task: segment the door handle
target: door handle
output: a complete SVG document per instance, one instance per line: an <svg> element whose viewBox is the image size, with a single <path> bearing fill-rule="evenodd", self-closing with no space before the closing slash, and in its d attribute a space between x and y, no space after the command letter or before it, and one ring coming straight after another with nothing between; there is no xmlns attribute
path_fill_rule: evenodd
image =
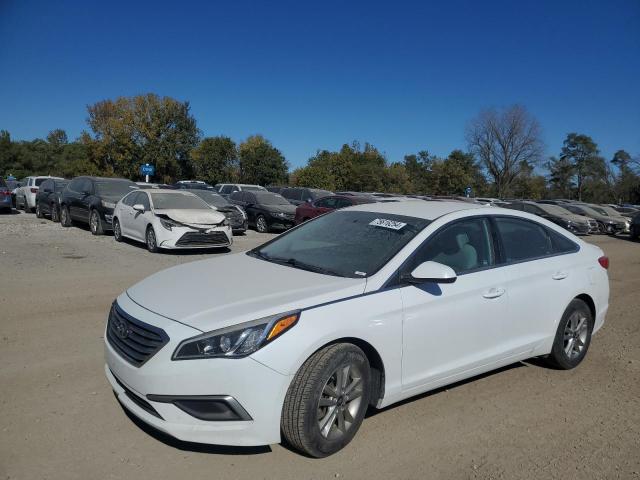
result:
<svg viewBox="0 0 640 480"><path fill-rule="evenodd" d="M501 296L505 293L506 289L500 287L498 288L492 288L483 294L483 297L487 299L492 299L497 298Z"/></svg>
<svg viewBox="0 0 640 480"><path fill-rule="evenodd" d="M556 280L560 280L565 279L568 275L568 273L567 272L559 271L561 272L556 272L556 273L552 275L552 279Z"/></svg>

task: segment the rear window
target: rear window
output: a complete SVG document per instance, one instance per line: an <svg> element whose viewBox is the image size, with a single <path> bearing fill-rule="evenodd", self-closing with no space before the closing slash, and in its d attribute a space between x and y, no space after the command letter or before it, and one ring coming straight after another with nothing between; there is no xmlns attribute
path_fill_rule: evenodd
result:
<svg viewBox="0 0 640 480"><path fill-rule="evenodd" d="M34 180L35 186L39 187L42 183L48 180L47 178L37 178Z"/></svg>

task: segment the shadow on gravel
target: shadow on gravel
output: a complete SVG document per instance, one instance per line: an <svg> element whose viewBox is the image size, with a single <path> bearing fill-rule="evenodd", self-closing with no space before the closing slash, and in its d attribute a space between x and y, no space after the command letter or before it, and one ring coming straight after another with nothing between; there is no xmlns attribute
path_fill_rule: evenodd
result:
<svg viewBox="0 0 640 480"><path fill-rule="evenodd" d="M254 447L238 447L219 445L212 445L181 441L152 427L139 419L120 404L120 406L130 420L146 433L155 439L171 447L184 451L199 453L226 455L253 455L269 453L273 450L268 446Z"/></svg>
<svg viewBox="0 0 640 480"><path fill-rule="evenodd" d="M448 390L452 390L459 387L478 380L496 375L506 371L528 366L526 363L518 362L513 364L488 372L445 386L424 393L393 404L382 409L368 408L365 418L369 418L393 409L397 407L411 403L440 393Z"/></svg>

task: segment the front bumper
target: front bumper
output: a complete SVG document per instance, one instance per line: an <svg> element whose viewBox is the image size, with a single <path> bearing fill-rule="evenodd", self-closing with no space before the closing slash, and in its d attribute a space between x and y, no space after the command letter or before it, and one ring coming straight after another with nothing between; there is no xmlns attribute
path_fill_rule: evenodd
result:
<svg viewBox="0 0 640 480"><path fill-rule="evenodd" d="M290 215L285 217L281 217L276 215L271 215L269 218L269 223L270 227L275 228L289 229L295 226L295 215Z"/></svg>
<svg viewBox="0 0 640 480"><path fill-rule="evenodd" d="M157 241L160 248L169 249L195 249L226 248L233 244L233 236L231 227L227 226L223 227L216 227L204 232L194 228L178 226L169 231L163 227L156 228Z"/></svg>
<svg viewBox="0 0 640 480"><path fill-rule="evenodd" d="M171 360L172 353L180 342L201 332L153 313L137 305L124 294L118 299L119 306L128 314L141 321L164 330L169 337L169 341L160 350L141 366L137 367L124 360L105 339L105 374L119 400L125 408L141 420L157 429L183 441L223 445L246 446L266 445L280 442L280 415L285 396L291 377L278 373L249 357L237 359ZM195 417L170 402L154 400L158 398L180 396L213 396L233 397L251 420L207 421Z"/></svg>

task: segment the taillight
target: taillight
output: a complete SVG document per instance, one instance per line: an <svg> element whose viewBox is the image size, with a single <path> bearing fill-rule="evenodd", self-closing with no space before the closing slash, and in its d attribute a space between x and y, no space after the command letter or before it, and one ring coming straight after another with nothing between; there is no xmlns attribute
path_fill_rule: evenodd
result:
<svg viewBox="0 0 640 480"><path fill-rule="evenodd" d="M608 269L609 267L609 258L606 256L602 256L598 258L599 265L600 264L604 269Z"/></svg>
<svg viewBox="0 0 640 480"><path fill-rule="evenodd" d="M32 188L30 189L31 193L37 193L38 191L38 189L36 188Z"/></svg>
<svg viewBox="0 0 640 480"><path fill-rule="evenodd" d="M11 191L10 190L6 190L1 192L3 194L1 195L9 196L11 195Z"/></svg>

